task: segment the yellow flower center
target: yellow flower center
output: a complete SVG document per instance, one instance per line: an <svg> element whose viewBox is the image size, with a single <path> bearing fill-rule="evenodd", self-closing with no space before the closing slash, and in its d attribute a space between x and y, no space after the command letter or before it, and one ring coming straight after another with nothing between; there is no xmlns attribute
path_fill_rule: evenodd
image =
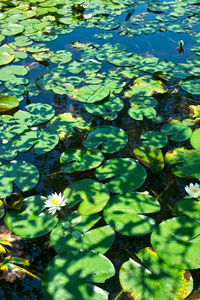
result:
<svg viewBox="0 0 200 300"><path fill-rule="evenodd" d="M58 204L58 200L56 198L52 198L52 204L54 205Z"/></svg>
<svg viewBox="0 0 200 300"><path fill-rule="evenodd" d="M195 189L192 189L193 194L194 193L198 193L198 189L197 188L193 188Z"/></svg>

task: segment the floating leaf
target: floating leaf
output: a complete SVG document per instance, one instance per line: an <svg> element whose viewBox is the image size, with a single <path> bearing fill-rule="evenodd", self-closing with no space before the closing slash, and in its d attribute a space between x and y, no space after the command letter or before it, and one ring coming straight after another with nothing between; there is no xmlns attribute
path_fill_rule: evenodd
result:
<svg viewBox="0 0 200 300"><path fill-rule="evenodd" d="M62 153L60 159L61 164L65 164L64 168L64 172L68 173L72 173L78 171L83 171L91 169L96 168L100 165L104 158L100 150L97 149L93 150L70 149L65 152Z"/></svg>
<svg viewBox="0 0 200 300"><path fill-rule="evenodd" d="M90 252L74 252L64 256L56 256L50 263L44 273L42 279L42 287L47 298L52 300L56 300L59 296L67 300L76 300L78 299L87 300L92 297L93 300L108 300L108 293L102 289L86 282L97 282L101 283L115 274L115 270L112 264L106 257L101 254L94 253Z"/></svg>
<svg viewBox="0 0 200 300"><path fill-rule="evenodd" d="M191 128L190 128L182 123L170 123L162 126L161 130L164 134L169 135L170 135L170 139L174 141L184 141L191 137L192 132Z"/></svg>
<svg viewBox="0 0 200 300"><path fill-rule="evenodd" d="M6 226L14 233L24 238L34 238L39 237L44 235L53 229L58 221L57 217L51 215L46 213L42 212L45 208L44 201L47 198L42 196L35 196L29 197L24 200L22 208L18 211L14 210L11 210L6 214L5 221Z"/></svg>
<svg viewBox="0 0 200 300"><path fill-rule="evenodd" d="M5 164L0 164L0 179L2 183L2 186L0 190L0 198L3 198L12 193L13 189L13 182L17 185L20 190L25 191L29 190L35 187L37 184L39 180L39 174L38 170L35 166L30 163L23 161L11 161L10 163L3 165Z"/></svg>
<svg viewBox="0 0 200 300"><path fill-rule="evenodd" d="M112 153L117 152L123 149L126 145L128 141L128 137L126 133L121 129L117 127L109 126L104 125L104 126L97 127L92 129L89 133L84 143L84 146L89 149L97 148L100 145L102 145L101 150L102 152L107 153Z"/></svg>
<svg viewBox="0 0 200 300"><path fill-rule="evenodd" d="M154 249L158 255L163 261L169 265L179 269L195 269L199 268L200 264L200 242L199 238L200 230L200 223L196 220L185 217L176 217L162 222L159 226L155 228L151 236L151 242Z"/></svg>
<svg viewBox="0 0 200 300"><path fill-rule="evenodd" d="M182 88L183 89L187 92L195 95L199 95L200 93L200 80L199 78L195 76L196 77L191 77L187 78L184 80L180 81L180 83L179 83Z"/></svg>
<svg viewBox="0 0 200 300"><path fill-rule="evenodd" d="M156 110L152 107L151 107L144 105L133 105L128 111L129 116L136 120L143 120L143 116L144 116L149 119L153 119L156 115Z"/></svg>
<svg viewBox="0 0 200 300"><path fill-rule="evenodd" d="M142 134L141 134L140 138L145 141L142 142L142 143L144 146L151 145L156 146L154 147L160 148L164 147L167 143L168 140L167 139L166 135L164 133L157 131L147 131Z"/></svg>
<svg viewBox="0 0 200 300"><path fill-rule="evenodd" d="M156 93L164 93L167 91L163 86L163 85L162 81L152 79L152 76L148 75L137 78L134 82L132 86L125 92L125 96L128 97L132 97L133 95L146 96L151 96Z"/></svg>
<svg viewBox="0 0 200 300"><path fill-rule="evenodd" d="M190 138L190 142L193 148L197 150L198 151L200 151L200 129L196 129L192 134Z"/></svg>
<svg viewBox="0 0 200 300"><path fill-rule="evenodd" d="M3 50L0 46L0 66L8 64L14 60L14 54L7 51L5 50L7 49Z"/></svg>
<svg viewBox="0 0 200 300"><path fill-rule="evenodd" d="M114 241L115 237L114 231L108 226L105 226L90 230L84 228L87 223L91 224L91 228L100 218L95 215L87 217L82 216L74 214L74 219L68 216L62 219L54 229L51 233L50 240L52 244L56 249L57 253L62 254L70 252L68 251L78 250L83 251L81 250L93 251L98 252L104 254L111 246ZM80 220L78 224L77 219ZM75 224L72 223L75 222Z"/></svg>
<svg viewBox="0 0 200 300"><path fill-rule="evenodd" d="M0 112L4 112L12 109L18 106L19 105L19 101L13 96L0 96Z"/></svg>
<svg viewBox="0 0 200 300"><path fill-rule="evenodd" d="M164 158L162 153L160 149L152 145L146 145L144 146L138 147L133 150L133 152L136 157L144 166L149 167L152 172L155 173L159 173L164 167Z"/></svg>
<svg viewBox="0 0 200 300"><path fill-rule="evenodd" d="M72 57L72 53L68 51L64 50L58 50L50 57L50 61L57 64L64 64L70 61L71 61Z"/></svg>
<svg viewBox="0 0 200 300"><path fill-rule="evenodd" d="M122 234L130 236L137 236L144 235L152 231L156 223L153 219L148 217L142 214L156 212L160 210L160 206L158 202L152 197L143 193L135 192L131 193L126 193L123 195L118 195L111 197L111 198L104 210L104 214L103 215L106 222L113 228L118 231Z"/></svg>
<svg viewBox="0 0 200 300"><path fill-rule="evenodd" d="M139 300L158 299L168 300L169 299L182 299L189 295L193 288L193 282L192 277L189 271L184 271L173 268L164 263L150 247L148 247L139 251L138 256L142 261L143 265L138 263L131 258L122 265L120 271L119 277L122 287L125 292L129 292L133 296Z"/></svg>
<svg viewBox="0 0 200 300"><path fill-rule="evenodd" d="M87 86L81 87L81 88L75 91L74 92L72 96L76 99L81 102L88 103L92 103L100 101L104 99L109 96L110 91L109 90L107 87L98 85L89 85Z"/></svg>
<svg viewBox="0 0 200 300"><path fill-rule="evenodd" d="M5 214L5 210L4 203L1 199L0 201L0 219L3 218L4 214ZM1 252L1 238L0 240L0 254Z"/></svg>
<svg viewBox="0 0 200 300"><path fill-rule="evenodd" d="M84 179L77 181L72 184L64 190L64 197L68 199L67 204L67 206L72 207L81 201L82 201L78 208L78 213L82 215L90 215L96 213L100 211L104 208L108 201L110 197L109 193L104 184L103 184L92 179Z"/></svg>
<svg viewBox="0 0 200 300"><path fill-rule="evenodd" d="M174 212L179 215L185 215L193 219L200 220L200 202L198 199L186 198L181 199L183 200L178 201L175 203L175 207Z"/></svg>
<svg viewBox="0 0 200 300"><path fill-rule="evenodd" d="M95 172L96 177L100 180L111 179L108 183L105 184L107 189L115 193L122 193L130 191L135 190L141 186L144 182L146 178L146 172L144 168L135 160L131 158L117 158L115 159L111 159L106 161L103 165L98 168Z"/></svg>
<svg viewBox="0 0 200 300"><path fill-rule="evenodd" d="M170 151L166 153L165 158L166 163L172 164L177 164L172 169L173 174L179 177L183 178L188 177L198 179L200 179L200 171L199 167L200 161L200 152L199 152L195 150L189 150L182 148L177 148L175 149Z"/></svg>
<svg viewBox="0 0 200 300"><path fill-rule="evenodd" d="M76 130L74 129L80 130L78 131L85 129L89 130L90 129L89 125L85 120L80 117L75 115L76 114L68 113L62 113L64 114L60 114L53 118L47 126L48 129L53 132L57 132L59 136L61 139L66 136L69 137L76 133Z"/></svg>

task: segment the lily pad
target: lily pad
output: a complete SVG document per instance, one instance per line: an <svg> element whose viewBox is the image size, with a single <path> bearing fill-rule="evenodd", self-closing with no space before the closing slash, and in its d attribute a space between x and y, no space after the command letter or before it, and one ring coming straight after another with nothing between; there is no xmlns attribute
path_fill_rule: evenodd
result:
<svg viewBox="0 0 200 300"><path fill-rule="evenodd" d="M135 190L141 186L144 182L146 178L146 172L144 168L135 160L131 158L115 158L117 159L112 159L108 160L101 166L95 171L95 176L100 180L112 179L110 181L105 184L107 189L115 193L122 193Z"/></svg>
<svg viewBox="0 0 200 300"><path fill-rule="evenodd" d="M184 141L191 137L192 132L191 128L186 125L185 125L182 123L170 123L162 126L161 130L164 134L169 135L170 135L170 139L174 141Z"/></svg>
<svg viewBox="0 0 200 300"><path fill-rule="evenodd" d="M4 164L0 164L0 179L2 183L2 186L0 190L0 198L3 198L12 193L13 189L13 183L15 183L19 189L23 191L27 191L35 187L37 184L39 180L39 172L37 168L33 165L30 163L23 161L11 161L10 163Z"/></svg>
<svg viewBox="0 0 200 300"><path fill-rule="evenodd" d="M200 230L200 223L197 221L184 216L170 219L163 222L156 228L154 230L151 236L151 242L154 249L158 255L163 261L169 265L179 269L196 269L200 267L200 242L199 238Z"/></svg>
<svg viewBox="0 0 200 300"><path fill-rule="evenodd" d="M47 198L42 196L36 195L38 196L27 197L24 201L21 209L17 211L15 210L11 210L6 214L5 223L8 228L14 233L24 238L35 238L44 235L53 229L57 223L58 219L49 214L43 213L41 212L45 209L44 200Z"/></svg>
<svg viewBox="0 0 200 300"><path fill-rule="evenodd" d="M64 190L64 197L68 199L67 204L68 207L72 207L78 203L81 202L81 203L78 208L78 213L82 215L91 215L96 213L100 211L104 208L108 201L110 197L109 193L104 184L103 184L92 179L83 179L78 181L77 181L72 184Z"/></svg>
<svg viewBox="0 0 200 300"><path fill-rule="evenodd" d="M200 93L200 80L199 78L195 76L196 77L187 78L184 80L183 80L179 83L182 88L183 89L187 92L195 95L199 95Z"/></svg>
<svg viewBox="0 0 200 300"><path fill-rule="evenodd" d="M104 158L100 150L97 149L91 150L71 149L69 149L61 154L60 159L61 164L64 164L64 172L68 173L72 173L78 171L83 171L91 169L96 168L101 164L104 159Z"/></svg>
<svg viewBox="0 0 200 300"><path fill-rule="evenodd" d="M105 226L90 230L84 229L85 225L89 222L91 226L101 218L94 215L87 217L75 215L75 219L70 220L69 216L62 219L59 223L53 230L51 233L50 240L52 244L56 249L57 253L62 254L67 253L70 251L78 250L83 251L81 250L93 251L104 254L111 246L114 241L115 237L115 233L109 226ZM81 221L74 224L74 226L72 222L76 222L76 219L80 219ZM94 220L91 221L92 217Z"/></svg>
<svg viewBox="0 0 200 300"><path fill-rule="evenodd" d="M176 202L175 205L175 213L179 215L185 215L190 218L198 220L200 220L200 202L197 198L196 200L191 198L184 198L181 200Z"/></svg>
<svg viewBox="0 0 200 300"><path fill-rule="evenodd" d="M158 148L152 145L143 145L145 146L138 147L133 150L133 152L136 157L141 163L142 164L147 167L154 173L159 173L164 167L164 158L161 150Z"/></svg>
<svg viewBox="0 0 200 300"><path fill-rule="evenodd" d="M72 93L73 98L74 98L81 102L88 103L92 103L100 101L104 99L109 96L110 91L106 86L96 85L89 85L87 86L82 87L79 89L74 91L73 95Z"/></svg>
<svg viewBox="0 0 200 300"><path fill-rule="evenodd" d="M151 107L144 105L131 105L133 106L129 109L128 113L130 117L136 120L143 120L143 116L144 116L149 119L153 119L156 115L156 110L152 107Z"/></svg>
<svg viewBox="0 0 200 300"><path fill-rule="evenodd" d="M66 300L76 300L78 299L87 300L92 297L93 300L108 300L108 293L102 289L93 285L93 284L86 282L94 282L103 283L107 279L115 275L115 270L112 264L106 257L101 254L94 253L90 252L74 252L64 256L56 256L50 263L44 273L42 279L42 287L44 292L46 296L49 300L56 300L59 296Z"/></svg>
<svg viewBox="0 0 200 300"><path fill-rule="evenodd" d="M190 142L193 148L197 150L198 151L200 151L200 129L196 129L192 134L190 138Z"/></svg>
<svg viewBox="0 0 200 300"><path fill-rule="evenodd" d="M123 195L116 195L111 198L104 210L103 216L107 224L108 224L117 231L124 235L133 236L139 236L144 235L151 232L156 224L155 220L143 214L148 213L156 212L160 210L160 206L158 202L152 197L143 193L135 192L131 193L126 193Z"/></svg>
<svg viewBox="0 0 200 300"><path fill-rule="evenodd" d="M18 106L19 105L19 101L13 96L0 96L0 112L4 112L12 109Z"/></svg>
<svg viewBox="0 0 200 300"><path fill-rule="evenodd" d="M161 260L153 250L149 247L148 247L139 251L138 256L142 261L142 265L138 263L131 258L122 265L121 267L119 276L120 282L124 291L129 293L139 300L157 299L161 299L166 300L175 298L181 300L189 295L193 288L193 282L192 277L189 271L185 271L170 267Z"/></svg>
<svg viewBox="0 0 200 300"><path fill-rule="evenodd" d="M188 177L198 179L200 179L200 171L199 167L200 161L200 152L199 152L195 150L188 150L182 147L183 148L177 148L166 153L165 158L166 163L170 164L175 165L172 169L173 174L179 177L183 178Z"/></svg>
<svg viewBox="0 0 200 300"><path fill-rule="evenodd" d="M128 137L126 133L121 129L117 127L109 126L104 125L104 126L97 127L92 129L89 133L84 143L84 146L89 149L97 148L100 145L102 145L101 150L102 152L107 153L112 153L117 152L123 149L126 145L128 141Z"/></svg>
<svg viewBox="0 0 200 300"><path fill-rule="evenodd" d="M166 135L164 133L157 131L147 131L142 134L141 134L140 138L143 140L142 144L144 145L142 146L152 145L158 148L160 148L164 147L167 143L168 140L167 139Z"/></svg>
<svg viewBox="0 0 200 300"><path fill-rule="evenodd" d="M0 48L0 66L8 64L14 60L14 54L7 51L5 50L7 49L3 50Z"/></svg>

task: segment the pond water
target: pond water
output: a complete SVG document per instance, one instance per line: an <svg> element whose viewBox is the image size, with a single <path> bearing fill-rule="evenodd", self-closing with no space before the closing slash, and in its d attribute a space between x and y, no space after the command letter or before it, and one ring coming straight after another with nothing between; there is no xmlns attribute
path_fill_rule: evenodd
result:
<svg viewBox="0 0 200 300"><path fill-rule="evenodd" d="M1 224L0 239L1 269L0 294L1 299L51 299L90 300L163 299L183 299L192 293L188 299L199 299L195 292L199 288L200 246L198 238L200 232L199 220L200 176L199 168L200 158L200 96L200 4L197 0L168 1L90 0L85 1L45 0L33 1L9 0L0 2L0 183L0 208ZM63 193L66 205L52 216L43 202L54 193ZM13 192L23 196L23 201L9 200ZM187 193L184 187L192 183L197 184Z"/></svg>

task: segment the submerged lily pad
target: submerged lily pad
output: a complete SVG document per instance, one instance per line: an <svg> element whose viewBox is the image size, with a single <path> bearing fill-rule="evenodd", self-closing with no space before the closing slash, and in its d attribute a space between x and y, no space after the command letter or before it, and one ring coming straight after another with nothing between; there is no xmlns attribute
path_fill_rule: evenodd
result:
<svg viewBox="0 0 200 300"><path fill-rule="evenodd" d="M72 184L64 190L64 196L68 199L67 204L67 206L72 207L78 203L81 202L81 203L78 208L78 213L82 215L91 215L100 211L104 208L108 201L110 197L109 193L104 184L103 184L92 179L84 179L77 181Z"/></svg>
<svg viewBox="0 0 200 300"><path fill-rule="evenodd" d="M104 125L104 126L97 127L92 129L89 133L84 143L84 146L89 149L97 148L100 145L102 145L101 150L102 152L107 153L112 153L117 152L123 149L126 145L128 141L128 137L126 133L121 129L117 127L109 126Z"/></svg>
<svg viewBox="0 0 200 300"><path fill-rule="evenodd" d="M53 229L58 221L57 217L51 215L46 213L42 213L45 207L44 202L46 198L42 196L36 195L38 196L27 197L24 201L21 209L17 211L15 210L11 210L6 214L5 223L8 228L14 233L24 238L35 238L44 235Z"/></svg>
<svg viewBox="0 0 200 300"><path fill-rule="evenodd" d="M64 164L64 171L67 173L72 173L78 171L83 171L91 169L96 168L100 165L104 158L100 150L96 149L92 150L90 150L71 149L62 153L60 160L61 163Z"/></svg>
<svg viewBox="0 0 200 300"><path fill-rule="evenodd" d="M164 263L150 247L148 247L139 251L138 256L141 260L143 264L140 264L131 258L122 265L120 271L119 277L123 290L130 293L138 300L146 300L150 299L154 300L159 299L166 300L175 298L181 300L189 295L193 288L193 282L192 277L189 271L178 270L178 269L171 267Z"/></svg>
<svg viewBox="0 0 200 300"><path fill-rule="evenodd" d="M121 193L135 190L141 186L144 182L146 178L146 172L144 168L135 160L131 158L115 158L117 159L112 159L108 160L101 166L95 171L95 176L100 180L112 179L110 181L105 184L107 189L115 193Z"/></svg>
<svg viewBox="0 0 200 300"><path fill-rule="evenodd" d="M200 242L199 238L200 230L200 223L197 221L184 216L170 219L163 222L157 227L154 230L151 236L151 242L154 249L158 255L163 261L169 265L179 269L196 269L200 267Z"/></svg>
<svg viewBox="0 0 200 300"><path fill-rule="evenodd" d="M200 152L199 152L195 150L188 150L184 148L177 148L175 149L170 151L166 153L165 158L166 163L170 164L175 165L172 169L173 174L179 177L183 178L188 177L193 178L200 179L200 171L199 167L200 163Z"/></svg>
<svg viewBox="0 0 200 300"><path fill-rule="evenodd" d="M112 197L105 208L103 215L106 222L108 224L117 231L124 235L133 236L137 236L144 235L152 231L155 225L156 225L155 220L143 214L148 213L156 212L160 210L160 206L158 202L152 197L143 193L135 192L131 193L126 193L123 195L117 195Z"/></svg>

